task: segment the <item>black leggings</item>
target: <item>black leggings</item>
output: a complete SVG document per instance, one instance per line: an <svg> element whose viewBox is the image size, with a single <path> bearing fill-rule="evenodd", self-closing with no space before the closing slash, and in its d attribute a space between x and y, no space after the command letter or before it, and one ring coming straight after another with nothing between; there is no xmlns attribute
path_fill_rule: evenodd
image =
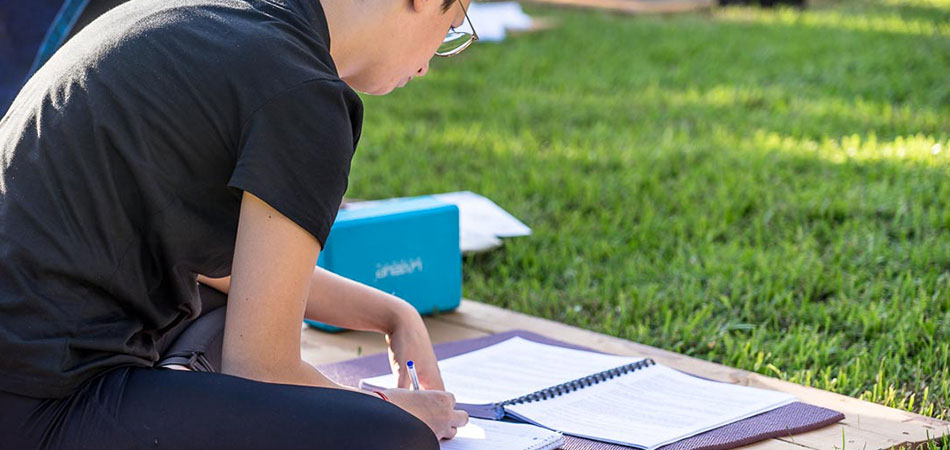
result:
<svg viewBox="0 0 950 450"><path fill-rule="evenodd" d="M426 424L401 409L378 398L345 390L264 383L221 374L121 366L95 378L63 399L36 399L0 392L0 449L182 449L387 449L426 450L440 448L437 440Z"/></svg>
<svg viewBox="0 0 950 450"><path fill-rule="evenodd" d="M59 399L37 399L0 392L0 449L114 449L129 450L163 448L176 449L298 449L437 450L440 444L427 425L403 410L378 398L345 390L264 383L211 372L220 368L220 350L225 312L222 308L204 315L179 337L169 351L185 361L171 361L193 367L196 371L131 367L115 368L86 382L69 396ZM202 295L204 306L212 306L214 295Z"/></svg>

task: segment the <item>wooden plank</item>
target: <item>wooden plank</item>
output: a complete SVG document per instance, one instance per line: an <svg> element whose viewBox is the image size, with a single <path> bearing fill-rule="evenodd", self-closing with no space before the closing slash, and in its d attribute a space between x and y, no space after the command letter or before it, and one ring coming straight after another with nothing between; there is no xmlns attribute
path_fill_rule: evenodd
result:
<svg viewBox="0 0 950 450"><path fill-rule="evenodd" d="M763 441L752 444L744 445L746 446L737 447L738 450L817 450L794 443L776 439L771 439ZM829 446L829 450L831 450Z"/></svg>
<svg viewBox="0 0 950 450"><path fill-rule="evenodd" d="M803 401L841 411L847 418L838 424L787 438L767 440L744 448L760 450L772 450L830 449L842 446L842 430L846 448L871 449L897 447L909 448L931 436L950 435L950 423L824 391L733 368L547 320L529 316L472 301L464 300L458 311L424 319L434 343L471 338L514 329L523 329L566 341L617 354L651 357L661 363L683 371L722 381L789 392ZM383 337L377 333L359 332L326 333L306 327L302 334L302 357L312 364L329 363L384 351L386 347Z"/></svg>
<svg viewBox="0 0 950 450"><path fill-rule="evenodd" d="M648 357L669 366L691 373L701 373L705 377L725 382L742 383L748 372L742 371L692 357L578 328L541 318L530 316L469 300L463 300L462 304L456 312L442 315L441 319L462 326L468 327L488 333L495 333L516 329L527 330L561 340L578 344L615 354Z"/></svg>
<svg viewBox="0 0 950 450"><path fill-rule="evenodd" d="M750 373L747 379L747 385L783 391L795 395L804 402L822 406L842 412L847 416L841 423L867 434L873 434L884 440L882 447L901 447L911 443L918 443L926 440L928 434L933 437L945 435L950 435L950 422L943 421L842 395L818 389L807 387L758 374ZM845 429L846 437L849 430ZM840 429L838 438L840 442Z"/></svg>
<svg viewBox="0 0 950 450"><path fill-rule="evenodd" d="M350 359L357 356L378 353L386 350L383 337L375 333L349 331L338 333L327 333L305 326L302 333L302 340L303 346L302 357L313 365L335 362ZM465 324L461 324L445 319L455 317L454 313L436 318L424 318L433 343L445 342L483 336L490 333ZM816 450L791 442L771 439L748 446L740 447L744 449L765 450Z"/></svg>
<svg viewBox="0 0 950 450"><path fill-rule="evenodd" d="M777 438L788 443L794 443L809 448L824 448L829 449L833 447L842 448L842 440L844 440L844 448L861 449L913 449L926 440L926 436L921 439L909 439L887 428L881 429L879 433L874 430L864 429L859 429L842 422L841 423L785 438ZM892 433L887 435L881 433Z"/></svg>
<svg viewBox="0 0 950 450"><path fill-rule="evenodd" d="M845 441L849 448L886 448L925 441L928 436L932 437L950 434L950 423L817 389L804 386L694 358L547 320L530 316L475 302L465 300L457 312L441 316L440 320L488 333L494 333L515 329L523 329L566 341L617 354L650 357L665 365L687 372L722 381L788 392L809 403L840 411L847 416L841 424L788 438L785 442L809 448L830 449L834 444L840 447L842 427L845 433Z"/></svg>

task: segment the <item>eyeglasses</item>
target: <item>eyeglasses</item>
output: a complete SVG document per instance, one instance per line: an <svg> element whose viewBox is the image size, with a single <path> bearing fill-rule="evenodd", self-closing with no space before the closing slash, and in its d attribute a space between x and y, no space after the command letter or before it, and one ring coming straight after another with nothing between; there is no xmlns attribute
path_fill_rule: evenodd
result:
<svg viewBox="0 0 950 450"><path fill-rule="evenodd" d="M463 10L465 21L462 25L463 26L467 23L471 32L462 31L452 26L441 44L435 53L436 56L445 57L449 57L454 56L460 53L470 46L474 41L478 40L478 36L473 27L462 2L458 0L459 5Z"/></svg>

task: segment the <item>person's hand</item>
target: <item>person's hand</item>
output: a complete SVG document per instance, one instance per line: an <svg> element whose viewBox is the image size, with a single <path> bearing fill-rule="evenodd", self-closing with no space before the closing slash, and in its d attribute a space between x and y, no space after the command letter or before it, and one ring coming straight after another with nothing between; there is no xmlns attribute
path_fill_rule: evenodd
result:
<svg viewBox="0 0 950 450"><path fill-rule="evenodd" d="M428 425L438 439L451 439L457 434L457 428L464 426L469 420L467 412L460 410L455 410L455 399L452 394L442 391L417 391L397 388L383 391L391 402L418 418Z"/></svg>
<svg viewBox="0 0 950 450"><path fill-rule="evenodd" d="M428 333L424 323L416 310L410 306L401 311L390 333L386 337L389 348L390 361L393 372L398 378L398 388L408 388L412 385L406 365L407 361L412 360L417 372L421 389L428 390L444 390L444 385Z"/></svg>

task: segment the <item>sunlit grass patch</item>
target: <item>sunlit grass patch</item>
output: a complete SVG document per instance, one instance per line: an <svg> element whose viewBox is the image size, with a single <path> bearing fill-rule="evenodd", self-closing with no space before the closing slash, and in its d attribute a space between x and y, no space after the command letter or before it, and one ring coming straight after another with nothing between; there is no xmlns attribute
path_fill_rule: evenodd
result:
<svg viewBox="0 0 950 450"><path fill-rule="evenodd" d="M531 7L532 14L555 16L560 28L495 44L478 43L460 57L435 62L428 76L385 98L367 98L364 136L354 162L349 195L368 199L468 189L489 196L535 229L531 237L509 240L502 250L465 259L465 296L753 371L940 418L950 417L950 85L950 38L946 31L950 8L939 0L880 2L822 2L805 11L732 8L710 14L635 17Z"/></svg>
<svg viewBox="0 0 950 450"><path fill-rule="evenodd" d="M950 37L950 22L907 17L903 16L897 11L867 12L863 14L850 14L846 11L821 9L815 10L802 10L787 8L780 8L776 10L767 10L748 8L727 8L716 14L719 20L762 24L776 26L792 26L800 28L812 28L818 34L824 28L864 32L928 36Z"/></svg>

